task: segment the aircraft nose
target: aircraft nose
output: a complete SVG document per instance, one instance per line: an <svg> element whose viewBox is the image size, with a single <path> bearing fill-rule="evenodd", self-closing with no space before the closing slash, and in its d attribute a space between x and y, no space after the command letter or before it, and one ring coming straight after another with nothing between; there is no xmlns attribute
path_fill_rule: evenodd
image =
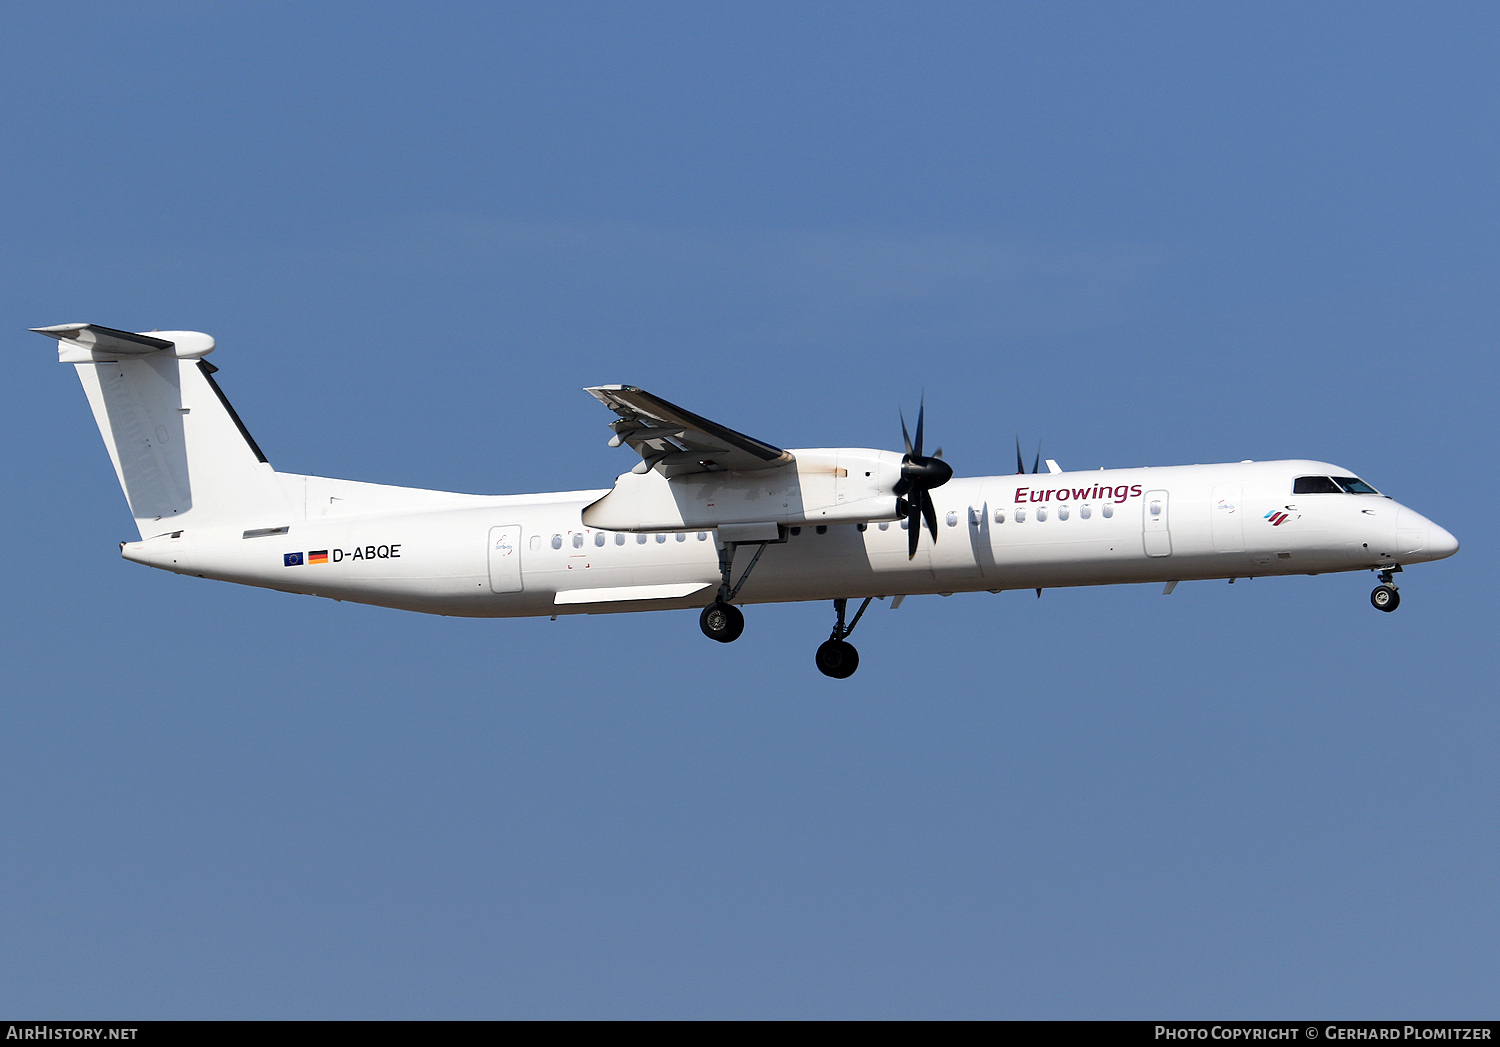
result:
<svg viewBox="0 0 1500 1047"><path fill-rule="evenodd" d="M1427 526L1426 547L1426 552L1435 559L1448 557L1453 555L1459 550L1459 544L1457 540L1452 534L1442 527L1429 521Z"/></svg>

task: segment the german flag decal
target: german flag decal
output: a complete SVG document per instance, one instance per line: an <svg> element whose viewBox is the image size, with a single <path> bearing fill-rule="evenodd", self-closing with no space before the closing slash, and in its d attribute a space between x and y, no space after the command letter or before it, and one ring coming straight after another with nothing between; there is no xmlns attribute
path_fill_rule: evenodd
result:
<svg viewBox="0 0 1500 1047"><path fill-rule="evenodd" d="M313 551L309 551L307 555L307 560L308 564L327 564L329 559L327 550L317 550Z"/></svg>

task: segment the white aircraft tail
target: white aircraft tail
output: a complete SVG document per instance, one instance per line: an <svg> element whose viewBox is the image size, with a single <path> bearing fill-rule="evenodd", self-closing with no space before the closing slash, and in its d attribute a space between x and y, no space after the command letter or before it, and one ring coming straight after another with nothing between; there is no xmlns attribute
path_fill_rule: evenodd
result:
<svg viewBox="0 0 1500 1047"><path fill-rule="evenodd" d="M274 528L292 524L295 512L274 471L213 378L216 368L202 358L214 349L213 338L197 332L155 332L143 335L83 323L33 329L60 342L59 360L75 365L142 539L181 530L219 527Z"/></svg>

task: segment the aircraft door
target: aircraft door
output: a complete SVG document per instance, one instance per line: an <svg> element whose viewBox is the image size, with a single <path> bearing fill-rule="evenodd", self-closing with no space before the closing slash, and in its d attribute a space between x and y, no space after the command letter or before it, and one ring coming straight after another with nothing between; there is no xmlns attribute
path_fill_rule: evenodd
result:
<svg viewBox="0 0 1500 1047"><path fill-rule="evenodd" d="M1145 552L1148 557L1163 557L1171 555L1172 551L1168 517L1169 499L1168 492L1164 490L1146 491L1143 500L1143 510L1144 522L1143 527Z"/></svg>
<svg viewBox="0 0 1500 1047"><path fill-rule="evenodd" d="M1236 553L1245 551L1243 524L1242 486L1238 484L1213 486L1211 491L1210 510L1213 549L1219 553Z"/></svg>
<svg viewBox="0 0 1500 1047"><path fill-rule="evenodd" d="M493 592L498 593L520 592L523 588L521 570L521 527L517 525L492 526L489 533L488 562L490 585Z"/></svg>

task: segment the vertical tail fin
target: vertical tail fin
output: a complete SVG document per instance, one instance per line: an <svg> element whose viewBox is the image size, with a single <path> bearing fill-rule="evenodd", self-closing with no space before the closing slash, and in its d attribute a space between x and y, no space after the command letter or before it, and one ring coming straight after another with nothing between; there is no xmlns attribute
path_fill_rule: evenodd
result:
<svg viewBox="0 0 1500 1047"><path fill-rule="evenodd" d="M214 349L213 338L197 332L154 332L145 336L84 323L33 329L60 341L59 360L74 364L143 540L170 531L228 526L259 527L292 523L293 509L269 463L212 377L217 369L202 358Z"/></svg>

